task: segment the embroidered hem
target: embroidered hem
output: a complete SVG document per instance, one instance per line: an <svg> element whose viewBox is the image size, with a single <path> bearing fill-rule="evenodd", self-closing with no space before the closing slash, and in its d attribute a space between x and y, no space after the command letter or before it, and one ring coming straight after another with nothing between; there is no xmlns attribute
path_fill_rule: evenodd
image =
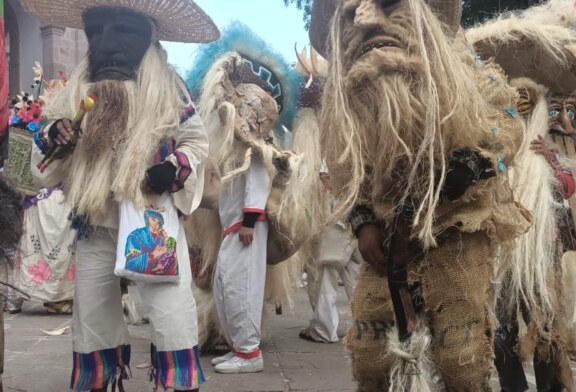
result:
<svg viewBox="0 0 576 392"><path fill-rule="evenodd" d="M115 384L118 379L129 379L129 368L131 349L130 345L122 345L115 348L107 349L84 354L75 352L73 354L73 367L70 387L72 391L79 392L89 391L93 389L105 389L111 384Z"/></svg>
<svg viewBox="0 0 576 392"><path fill-rule="evenodd" d="M152 365L151 378L154 382L156 391L161 385L164 390L171 388L178 388L193 389L197 388L206 381L200 363L198 345L192 348L175 351L158 351L155 345L151 344L151 361Z"/></svg>

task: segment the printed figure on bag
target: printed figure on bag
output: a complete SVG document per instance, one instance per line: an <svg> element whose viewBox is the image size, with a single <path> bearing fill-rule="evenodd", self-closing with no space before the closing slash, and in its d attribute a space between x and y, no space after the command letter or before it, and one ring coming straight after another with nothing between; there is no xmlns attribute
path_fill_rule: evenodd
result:
<svg viewBox="0 0 576 392"><path fill-rule="evenodd" d="M164 223L164 219L161 213L153 210L145 210L144 215L145 227L139 228L130 233L127 240L125 253L126 259L126 269L135 272L150 275L169 275L174 276L178 274L178 265L176 257L176 239L170 236L163 227Z"/></svg>

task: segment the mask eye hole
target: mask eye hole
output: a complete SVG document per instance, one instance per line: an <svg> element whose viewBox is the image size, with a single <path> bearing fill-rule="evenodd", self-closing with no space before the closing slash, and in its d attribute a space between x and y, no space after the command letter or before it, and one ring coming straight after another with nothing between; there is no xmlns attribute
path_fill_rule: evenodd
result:
<svg viewBox="0 0 576 392"><path fill-rule="evenodd" d="M576 114L574 110L568 110L568 115L571 120L574 120L576 118Z"/></svg>
<svg viewBox="0 0 576 392"><path fill-rule="evenodd" d="M559 112L558 110L554 109L550 109L549 112L549 117L554 117L558 116Z"/></svg>

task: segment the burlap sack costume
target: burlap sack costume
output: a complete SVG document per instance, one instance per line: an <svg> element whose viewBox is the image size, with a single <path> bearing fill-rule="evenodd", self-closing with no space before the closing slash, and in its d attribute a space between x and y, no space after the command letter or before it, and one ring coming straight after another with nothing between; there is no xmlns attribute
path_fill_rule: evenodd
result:
<svg viewBox="0 0 576 392"><path fill-rule="evenodd" d="M419 296L425 307L425 311L433 337L431 359L440 371L445 383L455 391L490 391L489 385L483 384L489 377L492 358L492 341L489 309L492 302L492 291L488 278L481 282L481 277L490 277L492 272L490 240L485 233L463 234L455 233L437 248L414 258L412 277L423 285ZM385 391L389 389L388 379L394 360L388 346L387 332L394 323L394 315L389 291L382 288L388 283L369 266L365 265L361 272L352 305L354 324L347 337L347 346L353 354L353 375L359 382L359 391ZM464 298L463 293L471 294Z"/></svg>
<svg viewBox="0 0 576 392"><path fill-rule="evenodd" d="M352 305L354 324L347 337L347 346L352 354L352 370L361 392L395 391L399 388L414 388L417 379L421 388L467 392L488 391L493 352L492 345L493 328L491 316L494 306L491 282L495 252L501 242L508 241L524 233L530 225L530 214L514 201L507 179L507 171L522 142L523 128L516 111L517 94L507 83L499 67L492 63L486 63L477 58L468 47L462 34L456 34L452 46L473 77L479 93L491 108L487 124L480 125L475 129L441 129L447 144L456 133L465 132L470 145L460 145L477 151L490 162L496 173L494 177L480 180L469 188L463 196L452 202L442 198L435 208L432 230L436 243L425 245L417 239L421 226L413 226L409 270L409 283L421 326L406 345L398 342L391 296L387 278L378 274L367 264L360 275ZM371 189L360 188L359 202L370 207L378 222L384 227L385 249L388 245L397 204L385 191L378 195ZM453 32L457 32L461 3L457 1L429 1L430 7ZM338 190L345 190L352 173L350 168L335 158L328 162L332 183L338 197ZM316 22L326 24L327 15L333 15L337 1L315 1ZM315 26L313 11L312 42L321 53L326 47L328 28ZM429 350L425 343L416 356L410 349L417 340L425 341L427 333L431 339ZM399 385L398 380L411 380L409 384ZM491 132L485 132L486 125Z"/></svg>
<svg viewBox="0 0 576 392"><path fill-rule="evenodd" d="M529 226L529 213L514 202L511 191L502 179L493 179L473 187L469 200L442 203L437 210L437 230L444 233L445 240L440 240L437 247L421 253L412 261L412 279L422 286L421 300L432 337L431 358L447 388L454 391L490 391L489 381L493 352L493 328L491 316L494 308L493 292L490 280L493 275L495 248L500 241L508 241L523 233ZM347 346L353 354L353 374L359 382L359 391L385 391L389 388L388 379L393 361L387 342L387 332L394 320L386 278L377 275L370 267L366 267L359 278L352 306L355 327L348 333ZM478 65L478 84L488 100L496 107L514 107L515 94L506 84L497 66ZM498 119L502 137L500 145L506 150L506 156L511 159L522 140L522 125L509 114ZM498 75L498 82L490 80L486 75ZM437 380L430 380L431 385L443 385ZM359 328L363 331L368 328L369 333L358 333ZM387 206L379 206L384 211Z"/></svg>

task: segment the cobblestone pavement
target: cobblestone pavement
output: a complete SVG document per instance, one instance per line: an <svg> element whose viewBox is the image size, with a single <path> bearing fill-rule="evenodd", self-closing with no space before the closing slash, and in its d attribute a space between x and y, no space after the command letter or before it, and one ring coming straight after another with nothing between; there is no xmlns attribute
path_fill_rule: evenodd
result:
<svg viewBox="0 0 576 392"><path fill-rule="evenodd" d="M298 338L298 331L306 324L311 312L304 289L300 289L294 294L295 306L291 313L287 308L284 315L276 316L272 307L266 309L266 337L262 348L265 361L264 372L257 374L235 375L218 375L213 372L209 356L203 356L202 361L207 381L201 390L205 392L221 392L236 391L240 392L335 391L355 391L349 368L349 358L342 344L321 344L304 341ZM53 330L68 325L70 317L47 315L40 304L26 303L22 314L6 315L6 359L4 379L5 392L68 392L71 357L71 337L69 333L61 336L48 336L41 330ZM149 361L149 344L146 338L149 326L145 325L130 326L132 338L132 361L131 366L133 379L125 384L128 392L153 391L147 380L147 365ZM346 328L350 322L350 312L342 289L338 304L342 321L341 329ZM531 384L531 391L536 391L532 370L527 368L528 378ZM499 391L497 379L493 379L493 391Z"/></svg>

